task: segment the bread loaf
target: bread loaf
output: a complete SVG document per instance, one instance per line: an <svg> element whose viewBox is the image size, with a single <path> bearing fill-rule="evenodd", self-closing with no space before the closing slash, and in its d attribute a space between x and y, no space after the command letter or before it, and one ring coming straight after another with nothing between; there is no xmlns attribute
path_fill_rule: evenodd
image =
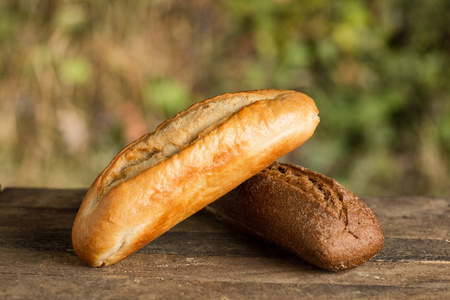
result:
<svg viewBox="0 0 450 300"><path fill-rule="evenodd" d="M139 249L178 223L225 194L267 166L276 159L298 147L312 135L319 121L317 109L313 100L300 92L281 90L259 90L221 95L194 105L162 124L152 133L146 135L124 148L95 180L85 196L75 220L72 231L72 241L75 252L91 266L105 266L118 262Z"/></svg>
<svg viewBox="0 0 450 300"><path fill-rule="evenodd" d="M382 249L384 239L379 221L370 209L355 195L336 181L323 175L299 166L275 162L258 174L254 176L229 193L205 208L205 211L238 228L277 245L307 261L321 268L329 270L343 270L355 267L370 259Z"/></svg>

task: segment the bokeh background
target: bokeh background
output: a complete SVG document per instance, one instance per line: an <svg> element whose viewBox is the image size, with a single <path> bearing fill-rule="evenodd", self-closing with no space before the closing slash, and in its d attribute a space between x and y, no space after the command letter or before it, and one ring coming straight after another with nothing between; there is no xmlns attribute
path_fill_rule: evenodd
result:
<svg viewBox="0 0 450 300"><path fill-rule="evenodd" d="M321 121L314 136L301 147L281 160L302 165L335 178L359 195L450 195L450 0L349 1L239 0L217 1L208 0L172 1L56 1L16 0L0 2L0 185L8 186L74 188L87 188L114 156L127 144L193 103L226 92L265 88L293 89L307 93L315 100L320 111Z"/></svg>

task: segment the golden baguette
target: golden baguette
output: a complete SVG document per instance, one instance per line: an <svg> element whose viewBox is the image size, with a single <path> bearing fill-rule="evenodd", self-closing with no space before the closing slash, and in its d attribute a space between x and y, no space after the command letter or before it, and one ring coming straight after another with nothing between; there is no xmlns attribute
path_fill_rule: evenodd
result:
<svg viewBox="0 0 450 300"><path fill-rule="evenodd" d="M122 260L165 232L172 227L228 192L263 169L276 159L298 147L312 135L319 121L318 111L313 100L300 92L281 90L258 90L220 95L196 104L160 125L155 132L145 135L122 150L96 179L86 194L75 220L72 231L73 248L79 257L92 266L106 266Z"/></svg>

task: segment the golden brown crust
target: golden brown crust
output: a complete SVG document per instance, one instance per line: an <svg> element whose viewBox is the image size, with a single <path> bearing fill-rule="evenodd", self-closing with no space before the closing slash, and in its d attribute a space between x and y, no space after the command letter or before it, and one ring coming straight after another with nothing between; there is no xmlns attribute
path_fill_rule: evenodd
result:
<svg viewBox="0 0 450 300"><path fill-rule="evenodd" d="M85 197L75 220L72 232L73 249L84 261L93 266L104 266L112 264L128 256L178 223L223 195L264 168L276 159L298 147L312 135L319 121L314 101L305 95L297 92L281 90L264 90L222 95L195 105L160 125L154 133L144 136L121 151L94 182Z"/></svg>
<svg viewBox="0 0 450 300"><path fill-rule="evenodd" d="M204 209L222 220L231 224L242 230L274 243L307 261L322 268L330 270L344 270L358 266L371 258L382 249L384 239L380 223L370 209L356 196L333 179L299 166L277 163L273 163L261 172L254 176L226 195Z"/></svg>

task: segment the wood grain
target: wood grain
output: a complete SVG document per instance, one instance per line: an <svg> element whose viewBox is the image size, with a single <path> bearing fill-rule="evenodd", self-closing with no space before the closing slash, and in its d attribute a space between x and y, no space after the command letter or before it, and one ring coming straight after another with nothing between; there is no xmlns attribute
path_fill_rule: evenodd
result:
<svg viewBox="0 0 450 300"><path fill-rule="evenodd" d="M125 260L107 268L90 268L73 253L70 235L71 227L85 190L65 190L8 188L0 193L0 299L20 299L29 298L62 299L72 298L105 299L251 299L370 298L397 299L401 298L440 299L450 298L450 199L427 197L367 197L363 199L380 219L386 238L383 250L370 261L355 269L338 273L321 270L273 246L238 232L200 211Z"/></svg>

